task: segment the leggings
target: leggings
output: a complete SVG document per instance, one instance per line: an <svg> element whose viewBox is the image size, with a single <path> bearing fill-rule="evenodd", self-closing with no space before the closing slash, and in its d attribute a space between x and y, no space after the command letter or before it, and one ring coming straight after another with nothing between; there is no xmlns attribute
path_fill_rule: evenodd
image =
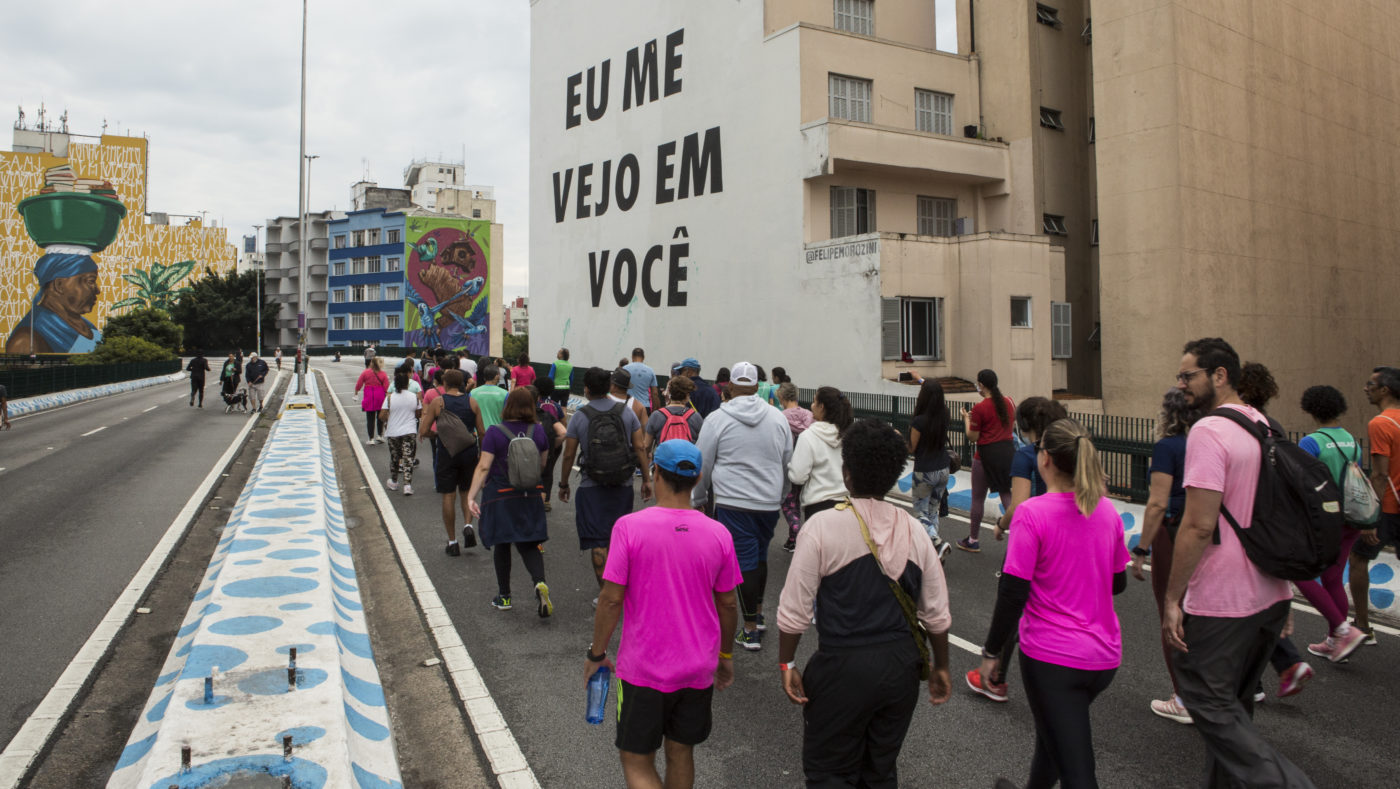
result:
<svg viewBox="0 0 1400 789"><path fill-rule="evenodd" d="M560 457L562 453L562 448L551 448L547 456L546 463L542 478L543 495L546 502L551 501L551 492L553 487L555 471Z"/></svg>
<svg viewBox="0 0 1400 789"><path fill-rule="evenodd" d="M1159 613L1159 618L1164 615L1165 600L1172 564L1172 558L1174 543L1167 529L1163 526L1158 532L1151 546L1152 556L1151 582ZM1177 683L1172 658L1172 650L1159 628L1159 634L1164 658L1173 687L1173 692L1177 693Z"/></svg>
<svg viewBox="0 0 1400 789"><path fill-rule="evenodd" d="M800 505L800 495L803 485L792 485L782 501L780 507L781 512L789 527L789 539L794 540L802 524L802 519Z"/></svg>
<svg viewBox="0 0 1400 789"><path fill-rule="evenodd" d="M969 516L970 520L970 527L969 540L975 541L979 539L984 509L984 505L988 490L988 479L981 458L975 458L972 464L971 475L972 489L971 493L972 497ZM1010 498L1010 493L1009 489L993 491L998 494L1003 511Z"/></svg>
<svg viewBox="0 0 1400 789"><path fill-rule="evenodd" d="M400 436L388 437L388 443L390 454L390 480L397 481L402 474L404 485L411 484L417 445L416 435L412 433Z"/></svg>
<svg viewBox="0 0 1400 789"><path fill-rule="evenodd" d="M766 587L768 570L766 561L760 560L755 570L741 571L742 581L738 590L738 595L743 622L747 625L756 625L763 602Z"/></svg>
<svg viewBox="0 0 1400 789"><path fill-rule="evenodd" d="M365 411L366 423L368 438L372 440L378 435L382 437L383 431L383 426L379 419L378 411Z"/></svg>
<svg viewBox="0 0 1400 789"><path fill-rule="evenodd" d="M1343 572L1354 544L1362 532L1347 526L1343 526L1340 551L1336 562L1321 574L1320 581L1312 580L1296 582L1295 585L1305 597L1325 618L1329 626L1329 635L1333 634L1339 626L1346 622L1348 610L1348 599L1343 577Z"/></svg>
<svg viewBox="0 0 1400 789"><path fill-rule="evenodd" d="M510 589L511 565L510 550L513 544L519 554L533 584L545 582L543 556L539 549L540 541L516 543L501 543L493 546L493 557L498 585L498 593L504 597L510 597Z"/></svg>
<svg viewBox="0 0 1400 789"><path fill-rule="evenodd" d="M205 378L201 377L196 378L192 377L190 380L191 389L190 398L190 402L194 403L197 396L198 403L202 406L205 383Z"/></svg>
<svg viewBox="0 0 1400 789"><path fill-rule="evenodd" d="M1023 652L1020 657L1024 688L1034 718L1036 733L1035 750L1026 789L1048 789L1058 782L1063 789L1096 789L1095 761L1090 724L1089 708L1096 697L1110 685L1117 669L1095 670L1074 669L1030 658Z"/></svg>

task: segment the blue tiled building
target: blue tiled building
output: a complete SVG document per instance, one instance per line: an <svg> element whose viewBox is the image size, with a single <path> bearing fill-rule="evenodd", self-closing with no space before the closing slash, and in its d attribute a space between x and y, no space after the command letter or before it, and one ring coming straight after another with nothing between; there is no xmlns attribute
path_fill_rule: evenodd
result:
<svg viewBox="0 0 1400 789"><path fill-rule="evenodd" d="M405 216L404 212L369 209L349 213L346 217L329 223L330 246L329 253L328 344L334 346L363 345L402 346L404 337L405 271L406 252L405 237Z"/></svg>

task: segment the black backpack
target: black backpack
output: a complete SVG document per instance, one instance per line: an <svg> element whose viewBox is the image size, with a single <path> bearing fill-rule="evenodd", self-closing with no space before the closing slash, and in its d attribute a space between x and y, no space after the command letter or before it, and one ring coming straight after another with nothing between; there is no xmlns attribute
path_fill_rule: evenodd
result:
<svg viewBox="0 0 1400 789"><path fill-rule="evenodd" d="M635 459L630 434L627 430L623 417L625 404L619 402L607 411L600 411L587 404L580 410L588 416L585 454L582 470L594 483L606 486L619 486L630 482L635 470Z"/></svg>
<svg viewBox="0 0 1400 789"><path fill-rule="evenodd" d="M1208 415L1226 418L1245 429L1261 444L1261 464L1250 527L1244 530L1222 503L1221 511L1239 538L1249 559L1264 573L1289 581L1312 580L1334 564L1340 553L1341 528L1344 522L1341 494L1326 465L1291 442L1279 424L1270 418L1267 428L1235 409L1218 407Z"/></svg>

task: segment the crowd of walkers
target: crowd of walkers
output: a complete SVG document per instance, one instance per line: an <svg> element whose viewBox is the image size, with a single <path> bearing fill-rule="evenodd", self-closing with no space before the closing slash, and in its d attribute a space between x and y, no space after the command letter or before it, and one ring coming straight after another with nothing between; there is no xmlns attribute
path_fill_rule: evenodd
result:
<svg viewBox="0 0 1400 789"><path fill-rule="evenodd" d="M693 749L710 733L712 695L733 683L733 650L761 652L770 621L777 626L782 689L803 711L803 766L808 786L896 786L898 754L919 699L921 680L934 706L950 698L949 599L942 567L952 547L977 555L983 528L1007 544L979 662L963 676L969 690L996 703L1009 699L1008 669L1015 660L1036 728L1028 787L1097 787L1090 708L1120 668L1123 644L1113 598L1150 569L1171 696L1150 702L1152 713L1194 727L1206 744L1208 787L1312 787L1309 777L1265 740L1251 720L1267 664L1279 671L1279 696L1300 693L1315 672L1293 644L1290 604L1295 586L1328 622L1305 652L1330 662L1346 661L1373 638L1367 617L1367 563L1400 538L1400 368L1378 367L1362 388L1378 415L1368 423L1369 459L1341 424L1347 398L1334 386L1311 386L1299 405L1317 426L1295 446L1325 479L1317 495L1329 497L1336 552L1322 557L1315 578L1281 577L1259 546L1277 530L1277 499L1257 495L1278 445L1289 441L1265 410L1279 389L1263 364L1243 362L1227 341L1207 337L1187 344L1160 409L1141 536L1128 542L1093 437L1052 398L1032 396L1017 403L1001 391L994 370L977 374L978 402L964 405L967 442L974 444L970 533L950 544L940 536L948 482L960 464L948 446L949 402L939 381L922 380L907 435L876 419L855 420L849 398L835 387L820 386L805 409L786 371L739 361L706 382L694 357L675 362L663 387L640 347L613 370L572 368L566 348L538 378L528 361L409 355L389 376L372 357L358 383L369 443L388 441L392 460L388 488L410 494L417 443L429 439L450 557L480 542L495 555L496 609L511 609L512 552L529 573L539 617L554 613L542 556L551 501L572 502L580 549L590 557L599 591L584 678L606 665L619 676L617 744L628 786L662 787L655 754L665 749L665 787L694 784ZM766 609L770 544L781 519L792 556L773 612ZM886 501L912 457L912 509ZM804 666L795 661L800 639L815 626L820 644ZM584 402L570 414L567 393L580 375ZM994 492L1002 513L984 524L986 493ZM616 661L607 653L622 618ZM637 496L656 505L634 512ZM1356 611L1349 621L1348 580Z"/></svg>

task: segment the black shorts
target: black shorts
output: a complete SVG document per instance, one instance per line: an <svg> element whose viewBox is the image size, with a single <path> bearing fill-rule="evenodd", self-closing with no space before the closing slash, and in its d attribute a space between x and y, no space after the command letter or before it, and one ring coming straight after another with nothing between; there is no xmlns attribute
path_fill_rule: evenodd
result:
<svg viewBox="0 0 1400 789"><path fill-rule="evenodd" d="M703 689L682 689L668 693L618 680L617 735L615 745L619 750L640 754L651 754L660 748L664 738L688 746L698 745L708 738L712 725L711 707L713 694L713 686Z"/></svg>
<svg viewBox="0 0 1400 789"><path fill-rule="evenodd" d="M631 482L618 486L606 486L592 485L574 490L574 500L576 520L576 530L579 538L580 550L609 547L612 530L617 520L633 511L635 494Z"/></svg>
<svg viewBox="0 0 1400 789"><path fill-rule="evenodd" d="M475 446L466 449L454 456L450 455L439 443L436 448L434 460L434 478L435 490L441 494L449 494L460 491L465 492L470 490L474 471L480 457L479 447Z"/></svg>
<svg viewBox="0 0 1400 789"><path fill-rule="evenodd" d="M1358 538L1354 543L1351 550L1352 554L1368 561L1375 560L1379 555L1382 548L1388 545L1395 546L1400 550L1400 515L1387 513L1381 513L1376 524L1376 533L1380 541L1374 545L1369 545L1363 540Z"/></svg>

